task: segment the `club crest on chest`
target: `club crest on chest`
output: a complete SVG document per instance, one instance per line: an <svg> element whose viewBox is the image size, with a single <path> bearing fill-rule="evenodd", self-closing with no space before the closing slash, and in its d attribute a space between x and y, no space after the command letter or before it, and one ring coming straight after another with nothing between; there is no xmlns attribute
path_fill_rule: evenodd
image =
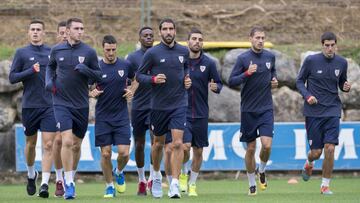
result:
<svg viewBox="0 0 360 203"><path fill-rule="evenodd" d="M183 56L178 56L178 58L181 64L182 62L183 64L184 58Z"/></svg>
<svg viewBox="0 0 360 203"><path fill-rule="evenodd" d="M271 63L270 62L266 62L266 66L269 70L271 67Z"/></svg>
<svg viewBox="0 0 360 203"><path fill-rule="evenodd" d="M124 75L124 70L118 70L118 75L119 73L120 77L123 77Z"/></svg>
<svg viewBox="0 0 360 203"><path fill-rule="evenodd" d="M78 59L79 63L83 63L85 59L85 57L83 56L79 56Z"/></svg>

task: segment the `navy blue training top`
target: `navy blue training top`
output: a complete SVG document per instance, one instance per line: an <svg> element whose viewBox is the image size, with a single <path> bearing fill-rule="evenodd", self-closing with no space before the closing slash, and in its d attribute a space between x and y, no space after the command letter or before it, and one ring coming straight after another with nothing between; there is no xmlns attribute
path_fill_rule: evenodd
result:
<svg viewBox="0 0 360 203"><path fill-rule="evenodd" d="M271 89L271 81L274 76L276 78L275 60L275 56L271 52L267 50L263 50L259 53L255 53L251 48L249 50L239 55L230 76L229 81L229 86L232 87L242 85L241 92L241 112L262 112L266 110L273 109L273 105ZM249 66L252 61L253 64L257 64L257 71L251 75L246 74Z"/></svg>
<svg viewBox="0 0 360 203"><path fill-rule="evenodd" d="M209 112L208 101L209 83L212 78L216 84L217 82L217 91L214 93L220 93L222 88L222 84L221 80L217 71L215 62L207 56L201 53L200 57L196 59L189 59L188 65L190 73L190 77L192 81L192 85L188 90L188 99L187 118L208 118Z"/></svg>
<svg viewBox="0 0 360 203"><path fill-rule="evenodd" d="M169 47L161 42L161 43L147 50L145 54L141 65L136 75L136 79L141 83L153 83L152 78L158 74L165 74L166 78L166 82L162 84L153 84L151 91L151 109L156 110L172 110L178 108L187 106L188 99L187 92L184 85L184 80L185 76L188 72L187 62L189 53L187 47L175 43L174 47Z"/></svg>
<svg viewBox="0 0 360 203"><path fill-rule="evenodd" d="M102 77L101 81L97 83L97 89L104 91L99 96L96 104L95 111L95 117L96 121L117 121L127 119L129 119L128 112L127 101L123 96L127 87L128 78L134 78L134 73L127 61L118 58L114 64L106 64L102 59L99 63L102 70Z"/></svg>
<svg viewBox="0 0 360 203"><path fill-rule="evenodd" d="M46 74L46 86L47 90L57 89L53 95L53 104L65 106L73 108L88 108L89 104L88 99L89 83L101 80L101 70L98 63L98 59L95 50L83 42L71 46L68 42L59 44L52 48Z"/></svg>
<svg viewBox="0 0 360 203"><path fill-rule="evenodd" d="M12 63L10 72L9 76L9 80L11 84L22 82L24 87L23 91L22 104L22 108L43 108L52 106L52 98L51 93L45 90L45 81L46 67L49 61L50 47L43 45L38 46L30 44L22 48L17 49ZM41 71L37 72L33 69L33 65L38 62L40 65L40 70Z"/></svg>
<svg viewBox="0 0 360 203"><path fill-rule="evenodd" d="M132 100L132 110L146 110L150 109L151 88L151 84L147 83L139 83L139 85L136 91ZM138 50L133 52L128 55L127 60L130 62L133 72L136 72L140 66L143 59L144 53L145 55L145 50L141 49Z"/></svg>
<svg viewBox="0 0 360 203"><path fill-rule="evenodd" d="M342 105L338 93L338 86L343 92L343 86L347 79L347 69L348 63L343 57L336 55L332 58L325 57L323 53L318 53L320 54L311 55L306 58L301 68L296 81L296 85L299 91L305 100L304 105L304 116L311 117L341 117L341 111ZM306 100L311 96L315 96L319 103L313 105L309 105Z"/></svg>

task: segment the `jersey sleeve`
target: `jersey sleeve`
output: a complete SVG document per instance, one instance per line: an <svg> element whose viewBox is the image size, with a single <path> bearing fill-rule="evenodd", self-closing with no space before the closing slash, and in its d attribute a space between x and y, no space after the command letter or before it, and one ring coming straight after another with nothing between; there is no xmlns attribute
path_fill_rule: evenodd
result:
<svg viewBox="0 0 360 203"><path fill-rule="evenodd" d="M310 73L310 69L311 63L309 56L304 60L304 61L302 66L298 74L296 81L296 86L300 93L303 97L305 99L309 98L311 95L311 94L307 89L305 85L305 83L306 83Z"/></svg>
<svg viewBox="0 0 360 203"><path fill-rule="evenodd" d="M211 60L210 67L209 81L211 81L212 78L217 85L217 90L214 92L219 94L221 92L223 85L217 70L216 68L216 64L212 61Z"/></svg>
<svg viewBox="0 0 360 203"><path fill-rule="evenodd" d="M339 84L338 84L341 91L346 92L348 92L343 90L344 84L347 80L347 74L348 66L348 62L345 60L344 62L343 69L339 78Z"/></svg>
<svg viewBox="0 0 360 203"><path fill-rule="evenodd" d="M248 75L246 71L248 69L244 67L246 66L245 65L239 56L234 66L229 78L229 87L235 87L240 85L244 83L250 75Z"/></svg>
<svg viewBox="0 0 360 203"><path fill-rule="evenodd" d="M275 63L276 65L276 58L274 55L272 59L271 75L271 79L276 78L277 80L277 74L276 67Z"/></svg>
<svg viewBox="0 0 360 203"><path fill-rule="evenodd" d="M152 83L152 76L148 74L148 71L150 71L153 65L153 62L151 52L147 51L144 55L144 57L140 66L137 72L136 73L136 80L140 83Z"/></svg>
<svg viewBox="0 0 360 203"><path fill-rule="evenodd" d="M127 65L128 71L128 77L129 79L133 79L135 76L136 69L135 71L134 68L131 66L133 66L130 61L125 61Z"/></svg>
<svg viewBox="0 0 360 203"><path fill-rule="evenodd" d="M56 89L55 85L56 73L57 66L55 50L53 48L50 53L49 63L48 64L46 68L45 86L45 89L49 91Z"/></svg>
<svg viewBox="0 0 360 203"><path fill-rule="evenodd" d="M11 67L9 75L9 80L11 84L13 84L24 81L32 75L35 74L35 70L31 67L24 70L23 66L24 66L23 60L21 54L22 53L18 50L17 50L14 57Z"/></svg>
<svg viewBox="0 0 360 203"><path fill-rule="evenodd" d="M128 62L129 66L129 73L130 71L133 72L135 74L137 71L139 67L137 67L136 63L133 61L135 60L133 56L130 54L129 56L128 54L125 60Z"/></svg>

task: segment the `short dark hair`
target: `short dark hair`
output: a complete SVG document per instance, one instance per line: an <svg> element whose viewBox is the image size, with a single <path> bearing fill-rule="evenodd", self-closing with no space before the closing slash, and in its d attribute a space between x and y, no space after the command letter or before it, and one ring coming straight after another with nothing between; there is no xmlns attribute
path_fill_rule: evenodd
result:
<svg viewBox="0 0 360 203"><path fill-rule="evenodd" d="M138 35L139 33L139 37L140 36L143 30L148 30L146 29L150 30L154 30L152 28L148 26L145 26L140 29Z"/></svg>
<svg viewBox="0 0 360 203"><path fill-rule="evenodd" d="M57 27L57 31L59 31L59 28L62 27L66 27L67 24L66 21L62 21L58 23Z"/></svg>
<svg viewBox="0 0 360 203"><path fill-rule="evenodd" d="M113 35L105 35L102 42L102 46L104 47L105 43L112 44L116 44L117 42L117 41Z"/></svg>
<svg viewBox="0 0 360 203"><path fill-rule="evenodd" d="M31 24L41 24L43 28L44 31L45 28L45 24L42 20L36 19L34 19L30 21L29 26L29 28Z"/></svg>
<svg viewBox="0 0 360 203"><path fill-rule="evenodd" d="M175 30L176 26L175 23L172 19L168 18L165 18L161 20L159 24L159 30L161 30L163 23L172 23L174 27Z"/></svg>
<svg viewBox="0 0 360 203"><path fill-rule="evenodd" d="M265 31L264 27L260 26L255 26L251 28L249 35L251 37L253 37L256 32L265 32Z"/></svg>
<svg viewBox="0 0 360 203"><path fill-rule="evenodd" d="M192 28L188 34L188 41L190 39L191 35L197 33L197 34L201 34L202 35L203 34L200 29L193 27L195 28Z"/></svg>
<svg viewBox="0 0 360 203"><path fill-rule="evenodd" d="M73 21L74 22L83 23L83 21L79 18L75 18L77 17L73 18L69 18L66 22L66 27L69 28L70 28L70 27Z"/></svg>
<svg viewBox="0 0 360 203"><path fill-rule="evenodd" d="M324 32L321 36L321 43L324 44L324 41L327 40L335 40L335 43L337 43L337 39L336 35L332 32Z"/></svg>

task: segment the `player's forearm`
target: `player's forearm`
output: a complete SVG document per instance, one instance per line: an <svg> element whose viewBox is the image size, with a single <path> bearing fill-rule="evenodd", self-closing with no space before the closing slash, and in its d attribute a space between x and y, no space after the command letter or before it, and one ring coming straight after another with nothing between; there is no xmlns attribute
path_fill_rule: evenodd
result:
<svg viewBox="0 0 360 203"><path fill-rule="evenodd" d="M246 77L249 77L244 73L241 74L237 76L230 76L229 81L229 87L232 88L240 85L245 82Z"/></svg>
<svg viewBox="0 0 360 203"><path fill-rule="evenodd" d="M136 74L136 80L140 83L146 84L150 84L154 82L153 81L152 76L145 74L143 74L139 72Z"/></svg>
<svg viewBox="0 0 360 203"><path fill-rule="evenodd" d="M54 68L50 66L47 66L46 70L45 81L45 89L49 91L53 91L52 90L54 86L54 82L56 77L56 72Z"/></svg>
<svg viewBox="0 0 360 203"><path fill-rule="evenodd" d="M271 78L277 78L277 73L275 69L271 72Z"/></svg>
<svg viewBox="0 0 360 203"><path fill-rule="evenodd" d="M300 93L303 97L305 100L310 96L311 96L310 92L306 89L305 84L306 83L302 80L298 79L296 82L296 86Z"/></svg>
<svg viewBox="0 0 360 203"><path fill-rule="evenodd" d="M100 68L99 70L94 70L90 68L83 64L78 64L75 69L75 70L84 75L88 78L95 81L101 81L101 72Z"/></svg>
<svg viewBox="0 0 360 203"><path fill-rule="evenodd" d="M136 78L134 78L131 83L130 89L134 94L137 89L139 85L139 83L134 79Z"/></svg>
<svg viewBox="0 0 360 203"><path fill-rule="evenodd" d="M24 81L25 80L36 72L35 71L33 68L29 68L24 71L20 72L11 72L9 75L9 80L11 84L13 84Z"/></svg>

